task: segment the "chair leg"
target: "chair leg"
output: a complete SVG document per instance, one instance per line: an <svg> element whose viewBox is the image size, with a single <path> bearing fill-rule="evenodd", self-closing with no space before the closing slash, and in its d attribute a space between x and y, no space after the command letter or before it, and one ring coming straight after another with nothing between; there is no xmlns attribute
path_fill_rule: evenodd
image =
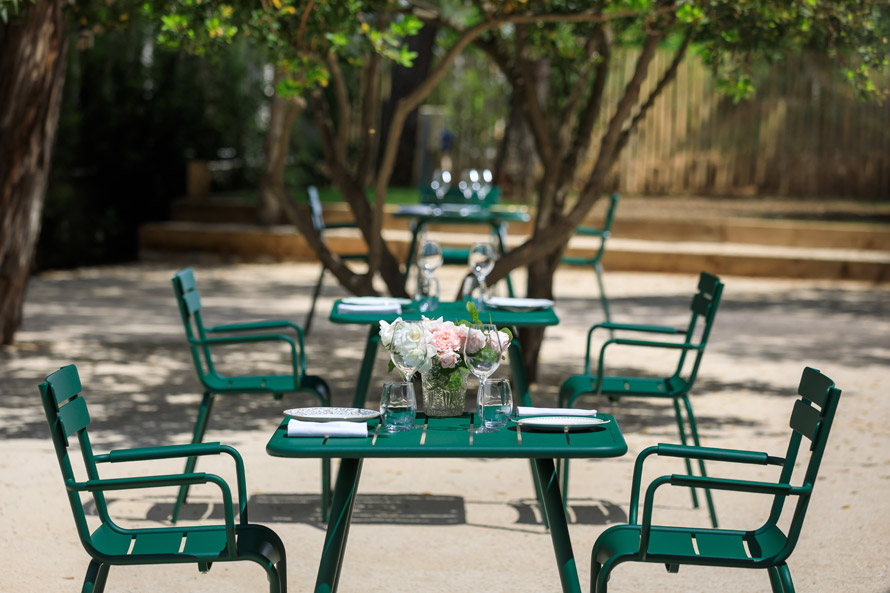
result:
<svg viewBox="0 0 890 593"><path fill-rule="evenodd" d="M795 593L795 592L789 569L788 570L787 564L783 564L778 567L777 568L779 576L780 577L783 590L783 593Z"/></svg>
<svg viewBox="0 0 890 593"><path fill-rule="evenodd" d="M597 262L594 266L599 288L601 301L606 322L611 322L611 318L608 299L605 292L603 278L603 270L601 262ZM614 337L614 332L610 332L612 337Z"/></svg>
<svg viewBox="0 0 890 593"><path fill-rule="evenodd" d="M89 564L82 589L82 593L103 593L110 565L105 564L93 559Z"/></svg>
<svg viewBox="0 0 890 593"><path fill-rule="evenodd" d="M769 580L770 578L771 589L773 593L784 593L783 588L781 581L781 578L776 567L770 567L766 570L768 570Z"/></svg>
<svg viewBox="0 0 890 593"><path fill-rule="evenodd" d="M311 329L311 325L315 310L318 297L319 297L326 270L325 266L322 264L321 272L314 288L310 308L304 326L304 335L308 335Z"/></svg>
<svg viewBox="0 0 890 593"><path fill-rule="evenodd" d="M202 442L212 408L214 398L214 394L209 392L205 392L200 406L198 416L194 427L192 443L198 443ZM186 501L189 489L188 485L184 484L180 488L174 508L171 517L171 522L175 523L177 519L182 506ZM189 473L193 472L197 461L197 457L189 457L186 462L184 473Z"/></svg>
<svg viewBox="0 0 890 593"><path fill-rule="evenodd" d="M560 476L562 484L562 490L563 504L567 511L568 508L568 499L569 477L569 459L557 459L557 465L558 475Z"/></svg>
<svg viewBox="0 0 890 593"><path fill-rule="evenodd" d="M688 395L683 397L684 405L689 423L692 438L694 446L701 446L697 429L697 424ZM710 489L705 488L704 492L713 528L717 528L718 524L716 513ZM701 477L707 476L704 461L700 459L698 462Z"/></svg>
<svg viewBox="0 0 890 593"><path fill-rule="evenodd" d="M682 445L687 445L686 431L685 431L681 409L677 398L672 398L681 442ZM695 488L690 488L693 506L694 508L698 508L699 504L697 492ZM686 468L687 474L692 475L692 466L691 461L686 457L684 461Z"/></svg>

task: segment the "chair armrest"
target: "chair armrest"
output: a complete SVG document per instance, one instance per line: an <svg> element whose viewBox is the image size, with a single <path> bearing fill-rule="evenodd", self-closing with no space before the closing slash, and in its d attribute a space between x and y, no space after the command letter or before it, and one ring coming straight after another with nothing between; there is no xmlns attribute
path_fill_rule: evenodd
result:
<svg viewBox="0 0 890 593"><path fill-rule="evenodd" d="M645 460L652 455L698 459L713 461L743 463L765 465L784 465L785 460L762 452L723 449L684 445L666 444L662 443L647 448L638 455L635 463L632 482L631 498L629 508L629 522L633 524L637 523L640 490L641 486L642 471Z"/></svg>
<svg viewBox="0 0 890 593"><path fill-rule="evenodd" d="M575 228L575 234L579 235L588 236L603 236L608 237L609 233L608 231L604 232L598 228L592 227L579 227L581 226Z"/></svg>
<svg viewBox="0 0 890 593"><path fill-rule="evenodd" d="M639 553L644 561L646 557L651 533L651 522L654 505L654 496L657 489L666 484L697 488L708 488L758 494L787 495L802 495L811 493L811 485L806 485L802 487L794 487L789 484L741 480L673 474L669 476L661 476L652 481L647 489L644 504Z"/></svg>
<svg viewBox="0 0 890 593"><path fill-rule="evenodd" d="M632 331L652 333L659 333L673 335L684 335L686 330L674 328L669 326L626 324L606 322L594 325L588 330L584 366L584 374L590 374L590 357L593 333L598 329L607 329L611 331Z"/></svg>
<svg viewBox="0 0 890 593"><path fill-rule="evenodd" d="M269 329L292 328L298 335L302 344L303 332L301 327L295 323L285 320L262 320L262 321L228 324L218 325L204 330L209 333L226 332L253 331Z"/></svg>
<svg viewBox="0 0 890 593"><path fill-rule="evenodd" d="M103 479L94 479L83 482L66 481L66 488L70 491L77 491L98 492L150 488L192 484L214 483L220 488L223 500L227 545L229 555L235 557L237 550L237 543L235 537L235 524L231 492L225 480L213 474L198 473ZM241 516L241 525L246 524L246 517Z"/></svg>
<svg viewBox="0 0 890 593"><path fill-rule="evenodd" d="M94 457L97 463L108 462L113 463L167 459L197 456L215 455L225 453L232 457L235 465L239 512L242 523L247 523L247 504L246 481L243 459L237 450L228 445L223 445L217 442L201 443L155 447L149 447L114 450L106 454L101 454Z"/></svg>
<svg viewBox="0 0 890 593"><path fill-rule="evenodd" d="M291 337L281 334L248 334L240 336L231 336L215 338L189 339L189 343L194 346L202 346L207 347L225 345L232 345L246 343L254 343L278 341L283 341L289 343L291 352L292 363L295 377L302 377L305 373L305 358L302 347L302 339L300 339L300 348L298 352L296 343Z"/></svg>
<svg viewBox="0 0 890 593"><path fill-rule="evenodd" d="M685 334L687 330L668 326L653 325L627 324L607 322L595 325L591 328L590 333L599 328L614 330L632 331L654 333L673 334L671 335Z"/></svg>
<svg viewBox="0 0 890 593"><path fill-rule="evenodd" d="M641 340L632 340L619 338L615 338L606 341L601 347L598 360L596 378L596 394L600 395L602 386L602 380L604 372L604 366L605 352L607 347L613 344L628 346L671 349L688 351L693 350L700 350L704 347L700 345L691 344L687 342L664 342ZM589 374L589 363L585 363L585 374Z"/></svg>
<svg viewBox="0 0 890 593"><path fill-rule="evenodd" d="M656 453L661 456L687 458L711 461L731 462L764 465L784 465L785 459L780 457L771 456L764 452L704 447L687 445L663 444L658 444Z"/></svg>

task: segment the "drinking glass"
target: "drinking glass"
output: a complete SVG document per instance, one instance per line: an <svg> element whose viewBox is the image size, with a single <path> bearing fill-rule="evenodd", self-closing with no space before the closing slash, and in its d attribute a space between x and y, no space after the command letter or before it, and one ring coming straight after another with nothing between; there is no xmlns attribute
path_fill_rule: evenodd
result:
<svg viewBox="0 0 890 593"><path fill-rule="evenodd" d="M481 402L488 378L499 366L506 345L502 342L500 334L495 325L487 324L471 324L468 328L468 332L463 349L464 359L469 369L480 381L479 390L477 396L477 402ZM494 432L486 428L480 417L479 427L470 429L471 433Z"/></svg>
<svg viewBox="0 0 890 593"><path fill-rule="evenodd" d="M418 280L419 282L418 293L415 300L419 301L419 310L422 312L429 312L434 311L438 308L439 300L439 284L437 278L422 276Z"/></svg>
<svg viewBox="0 0 890 593"><path fill-rule="evenodd" d="M416 261L419 270L427 277L431 277L434 273L443 263L443 255L441 246L437 241L428 239L423 241L418 251Z"/></svg>
<svg viewBox="0 0 890 593"><path fill-rule="evenodd" d="M512 391L509 380L502 378L488 380L480 389L477 404L478 417L485 428L492 429L505 428L509 417L512 413L513 405Z"/></svg>
<svg viewBox="0 0 890 593"><path fill-rule="evenodd" d="M496 259L496 252L493 244L489 242L475 242L471 247L469 253L468 262L471 273L475 276L481 295L481 301L487 300L488 294L488 290L485 281L486 276L491 272L494 267Z"/></svg>
<svg viewBox="0 0 890 593"><path fill-rule="evenodd" d="M410 430L413 426L416 416L417 406L413 383L409 382L385 382L382 393L380 407L381 421L385 430L389 432L398 432Z"/></svg>
<svg viewBox="0 0 890 593"><path fill-rule="evenodd" d="M399 319L392 324L392 340L389 347L391 359L405 381L410 381L416 371L424 365L427 359L427 349L428 337L420 321L407 321Z"/></svg>

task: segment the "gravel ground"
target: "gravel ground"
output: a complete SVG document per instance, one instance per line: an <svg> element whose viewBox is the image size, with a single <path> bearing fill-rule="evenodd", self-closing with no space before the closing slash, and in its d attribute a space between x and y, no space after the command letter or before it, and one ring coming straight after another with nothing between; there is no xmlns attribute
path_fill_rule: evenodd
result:
<svg viewBox="0 0 890 593"><path fill-rule="evenodd" d="M801 539L789 563L798 591L884 593L890 592L890 571L886 563L890 530L890 409L882 399L890 378L890 287L838 282L767 280L729 277L693 400L704 445L762 450L781 456L788 439L787 422L802 367L814 366L832 377L845 392ZM0 591L58 592L78 591L89 559L77 540L35 388L46 374L70 362L78 364L93 415L91 434L96 450L187 442L200 396L170 287L174 265L138 264L42 274L31 282L19 344L0 351L0 514L6 527L0 535L2 555L15 561L0 573ZM559 589L550 540L536 509L527 462L498 460L366 461L341 582L341 591L537 591ZM234 444L245 456L252 520L275 528L287 546L290 591L312 589L324 535L317 513L318 462L268 458L263 447L284 410L307 400L240 396L218 401L205 439ZM592 405L616 415L630 447L623 459L574 462L570 503L571 533L583 589L588 590L589 554L597 535L610 524L626 520L633 458L646 445L678 441L670 405L653 400L624 400L618 404L592 400ZM208 324L263 318L303 319L318 269L314 264L199 266L196 270ZM567 269L557 274L559 326L547 331L534 398L539 405L554 405L559 382L581 369L586 329L602 317L591 272ZM683 325L697 278L690 276L606 272L606 284L616 321ZM180 590L199 593L267 590L262 572L252 564L217 565L205 576L192 567L124 567L111 570L108 591ZM625 564L613 574L610 591L769 591L766 572L684 567L674 576L658 565ZM332 325L321 314L307 343L310 373L325 376L334 387L335 404L348 406L366 330ZM163 523L175 495L170 489L115 496L110 505L116 517L135 525ZM723 526L755 528L762 522L769 504L763 498L716 493L717 510ZM657 522L707 524L706 511L692 508L686 492L667 490L655 508ZM616 349L608 369L656 371L669 367L672 359ZM282 353L258 351L227 357L232 365L282 368ZM186 513L192 518L217 514L212 491L196 490ZM712 463L712 474L769 479L768 470L724 471ZM380 354L368 407L376 405L376 389L386 376L386 362ZM439 274L444 293L459 285L460 270L446 269ZM325 312L341 292L329 278L318 310ZM178 463L142 466L134 472L170 473L180 470ZM213 460L200 461L199 470L224 472ZM665 461L661 473L680 472L681 465Z"/></svg>

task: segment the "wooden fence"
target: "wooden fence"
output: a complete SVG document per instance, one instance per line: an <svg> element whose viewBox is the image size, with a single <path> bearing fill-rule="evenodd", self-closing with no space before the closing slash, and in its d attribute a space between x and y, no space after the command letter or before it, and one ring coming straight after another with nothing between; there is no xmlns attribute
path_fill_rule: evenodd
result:
<svg viewBox="0 0 890 593"><path fill-rule="evenodd" d="M680 67L676 79L657 100L630 140L614 170L610 185L624 193L643 194L774 195L890 197L890 104L865 103L856 98L851 88L828 69L819 55L798 55L765 69L755 77L756 97L736 104L716 91L714 78L695 56L689 56ZM615 57L604 105L615 105L632 70L637 53L629 51ZM666 51L655 58L641 96L645 97L672 59ZM604 122L612 113L604 113L599 126L600 134Z"/></svg>

